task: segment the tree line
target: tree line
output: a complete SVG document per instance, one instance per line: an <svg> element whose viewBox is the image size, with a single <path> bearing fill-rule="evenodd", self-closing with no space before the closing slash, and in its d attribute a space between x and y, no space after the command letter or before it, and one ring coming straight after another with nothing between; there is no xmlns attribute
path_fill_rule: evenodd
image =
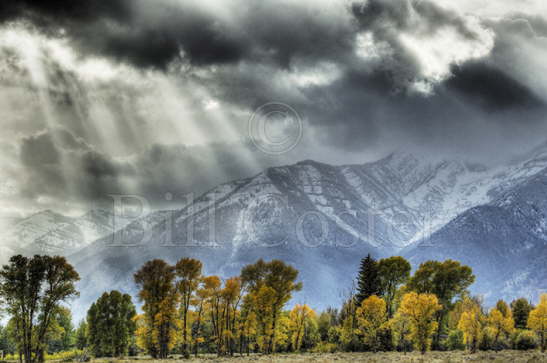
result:
<svg viewBox="0 0 547 363"><path fill-rule="evenodd" d="M14 256L0 271L0 302L7 325L0 327L0 350L9 354L7 358L27 363L40 363L49 358L118 357L144 354L160 359L176 354L186 357L207 353L228 356L256 353L269 354L278 352L395 351L462 350L540 349L545 351L547 327L547 294L542 295L536 308L522 297L508 304L502 300L488 310L479 297L469 295L468 289L475 279L471 268L452 260L423 262L411 276L411 265L403 258L398 256L375 260L370 255L362 259L353 288L348 291L341 306L317 313L307 304L288 305L294 293L302 288L296 269L280 260L258 261L242 268L240 275L225 279L212 275L204 275L202 261L184 257L172 265L158 258L147 262L133 275L141 308L139 313L132 300L132 296L115 290L103 293L90 307L84 320L75 328L66 302L79 295L75 287L80 275L62 256L27 256Z"/></svg>

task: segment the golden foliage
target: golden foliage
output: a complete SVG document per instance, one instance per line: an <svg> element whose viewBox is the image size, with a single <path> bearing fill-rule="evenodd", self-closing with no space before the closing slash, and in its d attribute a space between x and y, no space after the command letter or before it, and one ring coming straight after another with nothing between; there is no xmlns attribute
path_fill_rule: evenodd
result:
<svg viewBox="0 0 547 363"><path fill-rule="evenodd" d="M442 307L438 302L437 296L430 294L419 294L415 292L410 292L403 296L399 310L399 313L410 322L410 337L417 349L424 353L428 350L431 344L431 338L437 327L437 323L435 320L436 314Z"/></svg>
<svg viewBox="0 0 547 363"><path fill-rule="evenodd" d="M531 311L528 318L527 327L532 330L536 332L539 337L542 351L545 351L546 347L547 325L547 294L543 293L540 298L540 302L536 308Z"/></svg>
<svg viewBox="0 0 547 363"><path fill-rule="evenodd" d="M386 302L381 298L375 295L373 295L362 301L361 306L356 309L356 314L358 325L358 334L362 336L364 343L371 347L374 351L379 348L378 334L381 327L386 321L387 313Z"/></svg>
<svg viewBox="0 0 547 363"><path fill-rule="evenodd" d="M466 301L466 310L462 312L458 325L458 329L462 331L464 335L464 341L466 345L467 345L471 352L476 352L478 346L485 320L479 305L470 301Z"/></svg>

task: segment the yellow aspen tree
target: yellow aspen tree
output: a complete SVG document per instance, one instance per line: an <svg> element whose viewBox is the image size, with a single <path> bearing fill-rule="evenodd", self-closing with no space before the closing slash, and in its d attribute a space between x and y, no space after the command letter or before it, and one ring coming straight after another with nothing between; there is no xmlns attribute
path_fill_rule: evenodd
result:
<svg viewBox="0 0 547 363"><path fill-rule="evenodd" d="M388 322L388 326L392 333L395 345L405 353L411 348L411 339L410 341L411 329L410 330L411 323L409 317L405 315L398 311Z"/></svg>
<svg viewBox="0 0 547 363"><path fill-rule="evenodd" d="M271 288L267 286L262 286L259 290L253 293L253 310L256 315L258 328L256 341L261 350L267 353L271 353L269 345L270 337L276 333L272 329L273 325L272 320L273 312L272 302L275 298L275 291Z"/></svg>
<svg viewBox="0 0 547 363"><path fill-rule="evenodd" d="M198 288L201 277L202 263L198 260L190 258L182 258L175 264L175 274L177 278L176 284L176 288L179 295L179 311L182 323L182 353L185 358L189 358L190 354L189 349L189 338L191 335L190 329L191 325L189 321L189 316L190 306L194 297L195 292Z"/></svg>
<svg viewBox="0 0 547 363"><path fill-rule="evenodd" d="M284 350L289 348L290 341L291 337L291 322L289 317L288 317L286 312L282 312L276 325L275 338L276 349L280 350Z"/></svg>
<svg viewBox="0 0 547 363"><path fill-rule="evenodd" d="M544 353L546 348L547 326L547 294L543 293L541 296L539 305L534 309L530 312L527 323L527 327L532 330L536 332L540 339L541 349Z"/></svg>
<svg viewBox="0 0 547 363"><path fill-rule="evenodd" d="M152 333L150 327L146 322L146 318L144 314L138 314L133 319L136 325L135 337L136 335L136 343L139 348L143 350L148 351L153 344L152 337Z"/></svg>
<svg viewBox="0 0 547 363"><path fill-rule="evenodd" d="M419 294L411 291L403 296L398 312L404 317L408 318L410 325L410 337L416 347L424 355L431 345L432 337L437 328L436 313L442 308L436 296L432 294Z"/></svg>
<svg viewBox="0 0 547 363"><path fill-rule="evenodd" d="M493 334L494 341L492 346L497 347L499 340L501 336L507 336L514 331L514 321L511 315L506 316L499 310L497 308L493 308L490 312L487 319L487 325L491 330Z"/></svg>
<svg viewBox="0 0 547 363"><path fill-rule="evenodd" d="M512 316L512 312L508 304L503 300L498 300L495 307L497 309L501 312L504 317Z"/></svg>
<svg viewBox="0 0 547 363"><path fill-rule="evenodd" d="M305 330L311 319L314 319L316 315L313 309L311 309L308 305L304 304L305 305L296 304L289 314L289 325L291 340L292 351L299 351L302 345L303 339L305 334Z"/></svg>
<svg viewBox="0 0 547 363"><path fill-rule="evenodd" d="M217 349L217 354L220 355L222 354L222 331L223 325L221 320L222 312L221 302L222 284L221 279L217 276L210 276L210 286L208 304L209 316L211 324L213 339L216 345Z"/></svg>
<svg viewBox="0 0 547 363"><path fill-rule="evenodd" d="M204 338L201 336L201 332L205 315L207 310L208 302L211 296L212 290L219 278L215 276L205 276L207 277L202 277L200 286L196 292L196 296L195 303L196 309L195 330L193 330L193 334L194 333L192 337L194 345L194 354L197 358L198 355L200 343L204 342Z"/></svg>
<svg viewBox="0 0 547 363"><path fill-rule="evenodd" d="M453 330L458 329L458 324L463 313L464 312L469 310L476 305L480 305L480 301L478 298L465 295L460 299L454 303L454 305L448 315L448 329Z"/></svg>
<svg viewBox="0 0 547 363"><path fill-rule="evenodd" d="M236 334L236 321L238 313L238 308L242 298L242 281L240 277L232 277L225 281L224 287L221 292L222 315L224 344L226 351L232 356L234 352L234 342Z"/></svg>
<svg viewBox="0 0 547 363"><path fill-rule="evenodd" d="M254 264L248 265L243 268L241 272L242 281L249 286L249 291L257 297L264 303L263 299L267 296L269 298L267 303L268 307L267 312L269 316L265 315L266 311L255 309L255 313L261 323L268 322L269 326L262 326L263 330L268 332L263 347L263 351L268 354L275 351L275 339L276 325L281 315L282 310L284 306L291 298L293 292L301 290L302 284L296 281L299 272L291 266L286 264L280 260L273 260L267 263L261 259Z"/></svg>
<svg viewBox="0 0 547 363"><path fill-rule="evenodd" d="M173 284L175 277L174 268L161 259L156 259L146 262L134 275L135 281L140 290L138 294L139 300L143 302L142 309L145 317L145 321L152 336L150 341L152 344L147 348L150 355L155 358L165 359L176 338L172 334L174 330L176 315L176 305L177 293Z"/></svg>
<svg viewBox="0 0 547 363"><path fill-rule="evenodd" d="M339 340L343 350L354 350L359 344L357 332L358 332L357 328L356 309L357 309L356 300L353 296L353 292L350 292L349 296L346 301L343 305L340 314L342 320L341 325L338 330L339 330Z"/></svg>
<svg viewBox="0 0 547 363"><path fill-rule="evenodd" d="M483 329L484 318L480 308L478 305L474 305L465 310L461 315L458 325L458 329L462 331L464 335L464 341L471 353L475 353L477 349L479 342L480 337Z"/></svg>
<svg viewBox="0 0 547 363"><path fill-rule="evenodd" d="M257 330L257 318L252 306L253 305L252 301L254 297L250 293L244 297L241 312L241 317L239 321L239 349L240 355L243 355L244 348L248 356L250 354L251 343L256 342Z"/></svg>
<svg viewBox="0 0 547 363"><path fill-rule="evenodd" d="M378 334L381 327L386 321L387 312L386 303L383 299L375 295L373 295L362 301L361 306L357 308L356 313L359 335L363 336L363 342L370 347L373 351L377 351L379 347Z"/></svg>

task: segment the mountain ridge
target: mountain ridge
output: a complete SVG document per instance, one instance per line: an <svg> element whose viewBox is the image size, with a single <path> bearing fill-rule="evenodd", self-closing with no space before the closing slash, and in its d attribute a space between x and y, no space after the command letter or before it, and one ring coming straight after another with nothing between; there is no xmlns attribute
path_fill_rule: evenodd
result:
<svg viewBox="0 0 547 363"><path fill-rule="evenodd" d="M396 254L408 256L415 265L421 261L417 256L424 237L433 236L447 226L461 220L462 215L488 217L487 211L497 206L489 205L542 173L547 166L546 150L539 148L528 157L508 165L491 168L458 160L425 160L409 153L394 153L371 163L335 166L306 159L295 164L269 168L251 177L222 184L199 196L178 209L152 212L116 230L65 254L81 273L82 307L95 298L100 290L116 288L133 294L132 273L148 259L163 258L172 263L182 256L202 259L207 272L227 277L238 273L242 266L259 258L280 258L300 269L305 289L294 297L299 301L319 300L322 308L339 302L333 291L343 290L350 285L361 258L369 252L379 258ZM519 277L514 274L506 278L517 282ZM503 261L503 254L497 253L499 260ZM503 280L504 286L510 286L510 282ZM476 292L486 291L483 285ZM419 253L424 259L429 253ZM453 256L461 256L457 250ZM451 259L449 255L438 256Z"/></svg>

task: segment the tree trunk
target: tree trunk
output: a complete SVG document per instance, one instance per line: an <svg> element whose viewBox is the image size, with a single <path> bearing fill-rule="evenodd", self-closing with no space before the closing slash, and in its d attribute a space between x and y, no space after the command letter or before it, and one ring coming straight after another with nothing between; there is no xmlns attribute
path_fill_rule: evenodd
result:
<svg viewBox="0 0 547 363"><path fill-rule="evenodd" d="M434 337L433 344L434 349L439 349L441 332L442 330L442 324L444 315L443 311L440 311L438 316L437 321L438 324L436 333Z"/></svg>
<svg viewBox="0 0 547 363"><path fill-rule="evenodd" d="M182 314L184 314L183 319L183 342L184 340L183 347L183 354L184 358L188 359L190 356L189 352L188 351L187 332L187 311L186 311Z"/></svg>
<svg viewBox="0 0 547 363"><path fill-rule="evenodd" d="M36 359L37 362L39 363L43 363L45 362L45 358L44 349L41 348L37 350Z"/></svg>
<svg viewBox="0 0 547 363"><path fill-rule="evenodd" d="M270 334L269 341L267 347L267 354L269 354L273 353L273 347L274 343L276 326L277 314L277 310L274 308L272 323L272 331Z"/></svg>

